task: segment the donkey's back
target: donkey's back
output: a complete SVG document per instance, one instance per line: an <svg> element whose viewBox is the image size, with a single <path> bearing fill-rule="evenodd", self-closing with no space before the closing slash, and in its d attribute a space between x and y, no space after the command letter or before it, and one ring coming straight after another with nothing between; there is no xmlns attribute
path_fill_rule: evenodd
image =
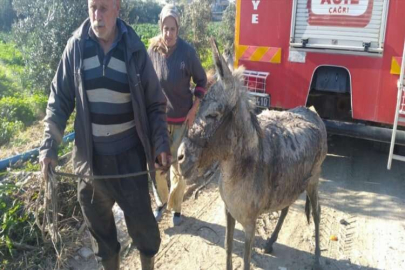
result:
<svg viewBox="0 0 405 270"><path fill-rule="evenodd" d="M282 209L292 204L302 192L306 190L311 181L318 181L321 165L326 156L327 150L327 141L326 130L323 122L316 112L304 107L300 107L287 111L264 111L258 117L259 122L263 131L262 143L264 151L263 156L264 164L259 165L267 168L267 176L263 183L271 191L264 210L277 211Z"/></svg>

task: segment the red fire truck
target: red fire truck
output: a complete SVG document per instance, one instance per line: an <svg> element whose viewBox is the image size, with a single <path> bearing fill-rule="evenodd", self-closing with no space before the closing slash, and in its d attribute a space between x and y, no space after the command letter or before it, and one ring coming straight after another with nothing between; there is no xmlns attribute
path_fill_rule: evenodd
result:
<svg viewBox="0 0 405 270"><path fill-rule="evenodd" d="M287 109L302 105L307 106L313 105L324 120L329 132L386 142L390 141L396 108L399 76L404 48L405 32L405 0L236 0L235 62L235 66L243 65L246 69L245 75L246 85L255 95L258 106L279 109ZM398 129L396 142L405 146L405 133L403 128Z"/></svg>

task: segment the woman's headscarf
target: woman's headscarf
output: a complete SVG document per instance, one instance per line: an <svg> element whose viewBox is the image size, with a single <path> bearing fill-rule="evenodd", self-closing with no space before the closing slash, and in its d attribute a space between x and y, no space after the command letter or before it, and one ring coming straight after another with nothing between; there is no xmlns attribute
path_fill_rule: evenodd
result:
<svg viewBox="0 0 405 270"><path fill-rule="evenodd" d="M178 9L172 4L168 4L163 7L163 8L159 16L159 24L161 32L162 34L163 30L163 23L166 18L170 17L170 16L174 18L177 26L177 35L180 25L180 15ZM168 48L165 44L162 36L160 35L156 37L155 37L150 40L150 47L155 51L157 51L166 56L170 55L174 48Z"/></svg>

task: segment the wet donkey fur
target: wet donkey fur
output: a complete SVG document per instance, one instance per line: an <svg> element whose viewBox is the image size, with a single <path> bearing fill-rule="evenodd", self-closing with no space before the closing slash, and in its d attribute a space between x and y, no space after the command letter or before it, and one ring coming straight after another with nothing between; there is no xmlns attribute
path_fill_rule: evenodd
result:
<svg viewBox="0 0 405 270"><path fill-rule="evenodd" d="M232 269L232 249L235 220L241 223L245 232L244 269L250 269L252 243L255 235L256 219L264 212L282 211L273 233L266 243L265 252L272 252L272 244L276 241L290 205L294 203L302 192L307 191L305 210L309 223L311 208L315 227L315 256L314 269L320 269L319 259L320 255L319 237L320 207L318 200L318 184L322 165L327 152L327 139L325 127L317 113L304 107L300 107L284 112L266 110L259 115L255 115L253 102L243 86L243 69L240 68L232 73L219 53L214 40L212 44L218 80L210 89L202 101L193 126L184 137L178 152L179 168L186 179L194 169L207 167L215 158L220 164L221 176L219 182L219 190L226 207L226 236L225 245L227 270Z"/></svg>

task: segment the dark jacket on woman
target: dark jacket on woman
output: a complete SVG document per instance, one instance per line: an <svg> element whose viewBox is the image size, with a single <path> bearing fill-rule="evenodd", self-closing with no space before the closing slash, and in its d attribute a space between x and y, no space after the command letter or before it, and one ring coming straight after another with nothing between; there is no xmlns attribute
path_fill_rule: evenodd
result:
<svg viewBox="0 0 405 270"><path fill-rule="evenodd" d="M157 37L152 40L151 46L147 50L159 79L163 91L167 99L167 120L169 124L182 124L193 104L193 93L197 98L202 98L206 91L205 89L207 81L207 77L194 48L182 39L178 37L175 49L168 56L162 52L164 49L161 38ZM191 77L196 86L193 91L190 88L190 81Z"/></svg>

